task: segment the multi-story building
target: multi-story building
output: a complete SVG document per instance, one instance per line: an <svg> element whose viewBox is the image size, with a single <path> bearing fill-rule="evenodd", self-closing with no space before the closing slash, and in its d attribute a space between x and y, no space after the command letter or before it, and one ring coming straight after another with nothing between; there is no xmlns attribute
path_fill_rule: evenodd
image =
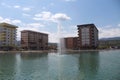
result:
<svg viewBox="0 0 120 80"><path fill-rule="evenodd" d="M19 27L16 26L11 24L5 23L0 23L0 49L5 48L7 48L11 46L12 47L14 47L16 44L16 30L18 29L15 29Z"/></svg>
<svg viewBox="0 0 120 80"><path fill-rule="evenodd" d="M21 31L21 45L23 49L30 50L46 50L48 46L48 34L37 32L29 30L25 30Z"/></svg>
<svg viewBox="0 0 120 80"><path fill-rule="evenodd" d="M64 37L65 47L65 48L70 50L74 50L78 49L78 37L66 37L65 39Z"/></svg>
<svg viewBox="0 0 120 80"><path fill-rule="evenodd" d="M77 25L78 29L78 37L79 35L78 40L78 45L80 49L93 49L98 47L98 30L94 24L85 24L81 25Z"/></svg>

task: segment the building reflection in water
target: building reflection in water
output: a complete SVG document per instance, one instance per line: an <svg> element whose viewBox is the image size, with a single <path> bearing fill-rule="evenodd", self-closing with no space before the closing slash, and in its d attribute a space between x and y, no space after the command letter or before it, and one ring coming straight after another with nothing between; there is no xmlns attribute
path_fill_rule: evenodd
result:
<svg viewBox="0 0 120 80"><path fill-rule="evenodd" d="M78 62L78 58L79 54L73 54L75 55L70 54L64 55L65 54L61 55L58 55L54 54L56 55L52 54L54 55L49 55L49 60L48 58L49 63L48 61L49 65L48 63L49 67L48 71L49 70L48 72L49 76L49 80L79 80L77 78L79 71L78 65L79 67Z"/></svg>
<svg viewBox="0 0 120 80"><path fill-rule="evenodd" d="M46 54L35 53L31 53L21 54L23 53L15 54L0 54L0 79L11 80L91 80L95 80L96 75L98 71L99 65L99 53L98 51L94 51L84 52L80 51L82 52L75 54L75 53L59 55L55 54L50 54L44 53Z"/></svg>
<svg viewBox="0 0 120 80"><path fill-rule="evenodd" d="M2 53L4 54L0 53L0 80L14 80L14 77L12 77L16 74L15 69L15 59L16 59L14 54L6 53Z"/></svg>
<svg viewBox="0 0 120 80"><path fill-rule="evenodd" d="M24 59L28 60L26 59L31 60L33 59L33 60L46 57L48 54L49 53L21 53L21 58Z"/></svg>
<svg viewBox="0 0 120 80"><path fill-rule="evenodd" d="M29 53L25 54L21 54L21 63L18 67L18 69L19 69L21 70L17 70L17 71L19 75L16 80L20 79L21 80L26 80L24 79L31 80L40 80L38 79L43 80L47 80L48 74L47 75L48 69L48 56L47 58L48 53L40 54L42 53ZM19 73L20 71L20 75Z"/></svg>
<svg viewBox="0 0 120 80"><path fill-rule="evenodd" d="M99 66L99 51L84 51L86 52L81 52L79 58L79 69L80 73L79 76L80 74L79 79L82 80L95 80L98 70Z"/></svg>

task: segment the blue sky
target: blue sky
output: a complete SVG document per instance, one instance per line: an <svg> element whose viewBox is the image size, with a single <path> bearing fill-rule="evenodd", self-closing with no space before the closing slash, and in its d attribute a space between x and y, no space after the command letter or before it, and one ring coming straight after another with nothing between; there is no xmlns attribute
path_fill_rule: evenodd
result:
<svg viewBox="0 0 120 80"><path fill-rule="evenodd" d="M94 23L98 29L99 31L99 38L110 37L120 37L120 1L118 0L1 0L0 7L0 22L6 22L19 26L17 33L17 39L20 40L20 31L26 29L42 32L50 34L49 35L49 42L56 42L58 41L57 30L58 23L60 23L62 28L61 29L61 35L64 37L68 37L77 36L77 26L75 25L83 24Z"/></svg>

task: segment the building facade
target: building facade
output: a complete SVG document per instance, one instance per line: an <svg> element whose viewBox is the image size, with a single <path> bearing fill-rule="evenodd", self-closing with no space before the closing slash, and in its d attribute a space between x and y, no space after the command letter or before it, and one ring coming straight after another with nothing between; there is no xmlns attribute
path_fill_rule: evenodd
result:
<svg viewBox="0 0 120 80"><path fill-rule="evenodd" d="M12 47L16 46L16 32L18 27L14 25L6 23L0 23L0 49L5 48L9 48L11 46Z"/></svg>
<svg viewBox="0 0 120 80"><path fill-rule="evenodd" d="M74 50L78 49L78 37L66 37L65 39L64 37L65 47L66 49L70 50Z"/></svg>
<svg viewBox="0 0 120 80"><path fill-rule="evenodd" d="M48 46L48 34L37 32L28 30L24 30L22 31L21 32L21 47L26 50L46 50Z"/></svg>
<svg viewBox="0 0 120 80"><path fill-rule="evenodd" d="M85 24L81 25L77 25L78 29L78 45L80 49L94 49L98 47L98 42L99 44L98 37L98 30L94 24Z"/></svg>

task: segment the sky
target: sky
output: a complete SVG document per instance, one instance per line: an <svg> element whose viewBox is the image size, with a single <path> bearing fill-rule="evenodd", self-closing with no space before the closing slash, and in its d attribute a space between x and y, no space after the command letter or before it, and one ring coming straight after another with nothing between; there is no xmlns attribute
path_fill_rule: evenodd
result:
<svg viewBox="0 0 120 80"><path fill-rule="evenodd" d="M78 36L77 29L77 25L94 23L98 29L99 31L99 38L118 37L120 37L120 0L0 0L0 23L2 22L6 22L18 26L17 33L17 40L20 40L20 31L25 30L31 30L35 31L49 34L49 42L58 42L58 25L62 26L61 27L61 36L64 37L74 37Z"/></svg>

